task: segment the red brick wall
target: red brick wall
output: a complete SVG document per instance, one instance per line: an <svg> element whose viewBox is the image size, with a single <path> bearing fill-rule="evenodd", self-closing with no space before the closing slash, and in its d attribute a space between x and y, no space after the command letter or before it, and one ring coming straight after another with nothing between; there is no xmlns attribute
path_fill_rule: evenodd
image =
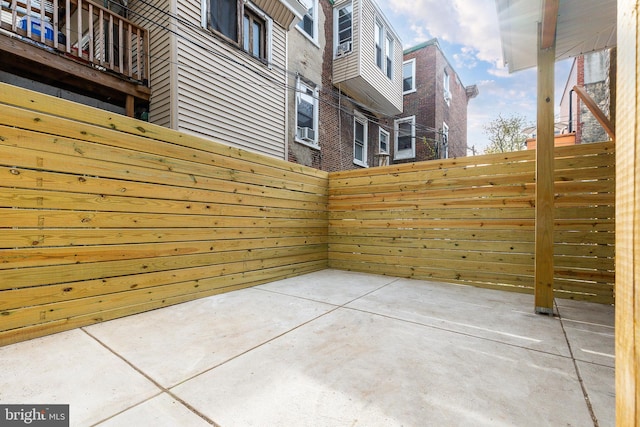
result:
<svg viewBox="0 0 640 427"><path fill-rule="evenodd" d="M416 116L416 158L412 159L393 161L397 163L428 160L436 157L435 140L441 140L437 132L442 130L444 121L449 127L449 157L459 157L466 156L467 142L467 106L468 102L465 88L460 82L456 74L436 44L432 44L405 55L404 60L416 58L416 92L404 96L404 112L396 118ZM444 99L444 76L445 68L450 76L450 90L452 98L449 106Z"/></svg>

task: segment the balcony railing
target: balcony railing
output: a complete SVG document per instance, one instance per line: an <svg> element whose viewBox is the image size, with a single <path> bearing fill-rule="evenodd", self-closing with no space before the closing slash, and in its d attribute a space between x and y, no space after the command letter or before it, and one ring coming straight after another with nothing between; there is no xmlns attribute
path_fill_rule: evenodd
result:
<svg viewBox="0 0 640 427"><path fill-rule="evenodd" d="M104 7L87 0L1 0L0 17L0 28L25 40L36 44L45 49L60 53L72 59L83 62L103 71L110 71L139 82L148 85L149 60L148 31L125 18L125 8L114 3L115 7Z"/></svg>

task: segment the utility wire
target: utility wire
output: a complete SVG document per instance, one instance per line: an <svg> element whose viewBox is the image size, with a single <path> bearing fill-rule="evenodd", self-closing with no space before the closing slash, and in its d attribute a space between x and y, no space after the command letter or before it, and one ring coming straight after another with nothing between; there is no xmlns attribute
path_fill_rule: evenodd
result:
<svg viewBox="0 0 640 427"><path fill-rule="evenodd" d="M213 70L198 68L180 61L174 62L166 58L154 57L149 52L149 56L159 60L195 70L204 74L212 75L232 81L265 87L274 85L278 88L283 88L289 91L300 92L298 88L276 79L270 75L257 69L254 64L244 62L208 46L181 32L174 30L167 24L162 23L160 19L164 17L177 22L185 27L199 33L207 32L200 25L160 8L145 0L136 0L147 7L141 11L137 11L119 3L113 0L105 0L109 3L115 4L125 9L130 13L166 32L170 33L206 52L210 53L248 70L266 80L270 84L261 84L252 79L244 81L237 76L225 75ZM346 95L338 90L328 89L321 87L322 92L335 100L333 103L319 96L312 95L317 101L336 109L340 113L353 117L357 116L349 109L341 105L344 98L365 112L361 113L370 121L386 130L393 130L390 126L381 121L394 121L396 117L387 115ZM300 74L270 61L269 67L283 73L286 77L297 78ZM442 130L414 123L415 133L419 131L442 136ZM436 140L433 138L425 138L429 140ZM416 136L415 139L424 138Z"/></svg>

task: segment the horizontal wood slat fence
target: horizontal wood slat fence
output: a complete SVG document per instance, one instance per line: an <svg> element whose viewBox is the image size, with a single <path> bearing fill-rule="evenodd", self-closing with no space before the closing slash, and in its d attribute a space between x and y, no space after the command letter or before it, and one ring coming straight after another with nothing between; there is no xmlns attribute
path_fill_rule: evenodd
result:
<svg viewBox="0 0 640 427"><path fill-rule="evenodd" d="M329 267L420 279L427 279L524 292L533 292L535 243L535 151L525 151L331 173L329 195ZM555 148L556 182L554 248L555 296L607 303L614 303L614 273L615 163L614 142Z"/></svg>
<svg viewBox="0 0 640 427"><path fill-rule="evenodd" d="M327 268L327 173L232 148L139 121L5 85L0 85L0 341L2 345L198 298Z"/></svg>
<svg viewBox="0 0 640 427"><path fill-rule="evenodd" d="M319 270L327 267L528 292L532 292L534 241L534 153L530 151L329 173L247 152L143 122L0 83L0 345L7 344L219 293ZM614 205L614 143L601 143L556 149L557 186L555 243L556 295L606 303L613 303Z"/></svg>

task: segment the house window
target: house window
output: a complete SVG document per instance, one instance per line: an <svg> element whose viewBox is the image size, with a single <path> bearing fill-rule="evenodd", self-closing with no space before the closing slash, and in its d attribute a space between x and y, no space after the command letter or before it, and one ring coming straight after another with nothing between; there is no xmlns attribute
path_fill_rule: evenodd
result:
<svg viewBox="0 0 640 427"><path fill-rule="evenodd" d="M305 144L310 144L314 146L318 145L317 131L318 129L318 89L307 84L298 79L297 89L296 112L296 140Z"/></svg>
<svg viewBox="0 0 640 427"><path fill-rule="evenodd" d="M395 146L394 159L407 159L415 157L415 116L395 120L394 124Z"/></svg>
<svg viewBox="0 0 640 427"><path fill-rule="evenodd" d="M265 22L253 12L247 8L245 8L243 16L243 49L258 58L265 59L265 37L266 33L265 28Z"/></svg>
<svg viewBox="0 0 640 427"><path fill-rule="evenodd" d="M236 42L238 41L238 29L237 25L238 19L238 0L209 0L209 25L211 29L223 35L229 39Z"/></svg>
<svg viewBox="0 0 640 427"><path fill-rule="evenodd" d="M445 159L449 158L449 146L448 142L449 134L449 129L448 125L444 122L443 121L442 134L442 144L441 142L442 149L442 153L441 158Z"/></svg>
<svg viewBox="0 0 640 427"><path fill-rule="evenodd" d="M375 55L375 62L378 68L391 80L393 76L393 64L394 44L394 40L389 33L387 28L382 24L380 20L376 19L374 22L374 33Z"/></svg>
<svg viewBox="0 0 640 427"><path fill-rule="evenodd" d="M445 69L443 78L444 96L445 101L449 106L450 104L451 99L450 84L450 77L446 70Z"/></svg>
<svg viewBox="0 0 640 427"><path fill-rule="evenodd" d="M379 153L389 153L389 132L381 128L379 130Z"/></svg>
<svg viewBox="0 0 640 427"><path fill-rule="evenodd" d="M387 35L386 42L386 74L389 79L392 79L393 75L393 59L392 61L393 55L393 47L394 43L392 38L388 36Z"/></svg>
<svg viewBox="0 0 640 427"><path fill-rule="evenodd" d="M353 29L352 12L352 4L350 3L337 9L334 15L334 28L336 28L335 43L335 52L336 56L340 56L352 50L352 33Z"/></svg>
<svg viewBox="0 0 640 427"><path fill-rule="evenodd" d="M317 41L317 20L318 0L307 0L303 3L309 7L306 14L303 18L297 25L300 30L314 41Z"/></svg>
<svg viewBox="0 0 640 427"><path fill-rule="evenodd" d="M384 37L384 31L382 26L376 19L375 24L375 53L376 65L382 70L384 70L383 59L382 61L383 54L383 50L382 41Z"/></svg>
<svg viewBox="0 0 640 427"><path fill-rule="evenodd" d="M205 0L202 5L209 8L207 12L208 20L206 24L211 29L255 57L266 62L271 62L271 42L270 38L272 21L269 17L250 3L240 0ZM237 20L239 16L243 17L241 21Z"/></svg>
<svg viewBox="0 0 640 427"><path fill-rule="evenodd" d="M354 119L354 164L361 165L359 166L367 167L367 120L361 117L356 116Z"/></svg>
<svg viewBox="0 0 640 427"><path fill-rule="evenodd" d="M404 62L403 65L403 94L411 93L416 91L415 82L415 59L411 59Z"/></svg>

